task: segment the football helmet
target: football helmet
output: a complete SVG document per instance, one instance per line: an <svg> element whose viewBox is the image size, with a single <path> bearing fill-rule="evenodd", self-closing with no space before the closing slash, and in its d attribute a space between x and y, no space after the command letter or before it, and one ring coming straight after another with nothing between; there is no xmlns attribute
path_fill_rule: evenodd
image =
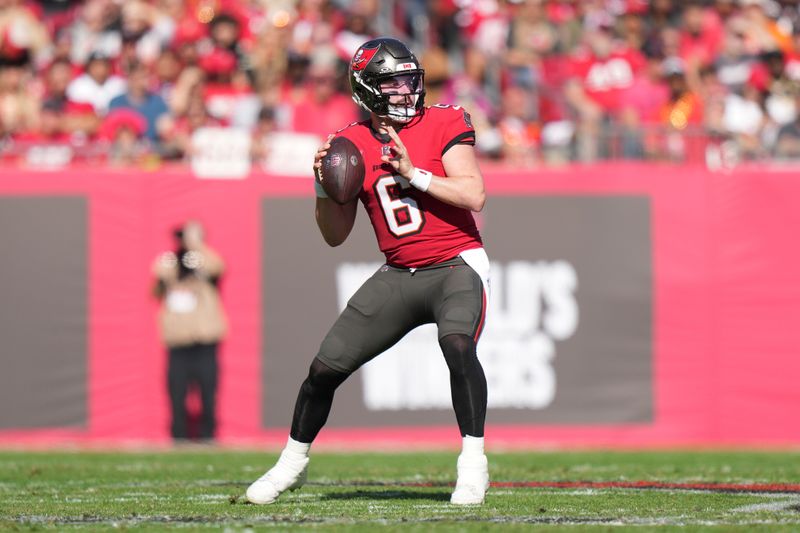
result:
<svg viewBox="0 0 800 533"><path fill-rule="evenodd" d="M349 76L353 99L360 107L381 117L387 117L395 121L404 123L412 120L424 106L424 72L415 56L403 42L392 38L377 38L364 43L353 56L349 69Z"/></svg>

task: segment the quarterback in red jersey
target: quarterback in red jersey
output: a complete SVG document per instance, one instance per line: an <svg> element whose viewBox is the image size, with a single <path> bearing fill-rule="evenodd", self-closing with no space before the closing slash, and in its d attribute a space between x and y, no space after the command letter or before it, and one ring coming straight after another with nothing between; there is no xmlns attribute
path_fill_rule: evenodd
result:
<svg viewBox="0 0 800 533"><path fill-rule="evenodd" d="M489 484L488 465L484 450L484 427L487 398L486 379L475 349L484 324L489 280L489 263L471 211L480 211L486 202L483 179L474 154L475 133L468 113L460 107L443 105L424 106L424 72L414 54L399 40L381 37L362 44L350 63L350 80L354 101L370 113L370 120L349 125L336 133L354 142L363 153L366 171L364 183L357 199L342 205L329 199L317 181L316 219L321 234L330 247L342 244L353 228L359 201L365 206L386 262L357 290L324 339L298 394L289 439L276 465L247 488L247 499L254 504L273 503L283 491L300 487L306 479L309 447L327 420L336 388L362 365L391 347L410 331L423 324L436 323L440 347L449 369L451 394L463 446L457 461L457 481L450 502L461 505L483 503ZM314 171L319 173L320 161L330 146L331 135L315 156Z"/></svg>
<svg viewBox="0 0 800 533"><path fill-rule="evenodd" d="M475 137L467 112L460 108L447 106L434 106L424 110L422 116L396 132L390 125L384 137L367 122L350 125L336 134L349 138L362 150L367 171L360 198L368 213L381 250L385 255L388 264L416 268L456 257L463 250L481 247L481 241L471 212L413 187L391 164L391 149L404 149L404 154L414 154L414 159L434 176L446 176L443 160L450 150L471 150ZM413 166L410 172L413 178Z"/></svg>

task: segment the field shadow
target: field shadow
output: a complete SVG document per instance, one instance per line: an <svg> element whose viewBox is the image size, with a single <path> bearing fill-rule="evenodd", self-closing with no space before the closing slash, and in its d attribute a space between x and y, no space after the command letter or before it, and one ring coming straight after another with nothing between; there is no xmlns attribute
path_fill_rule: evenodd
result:
<svg viewBox="0 0 800 533"><path fill-rule="evenodd" d="M358 499L367 500L423 500L441 502L447 502L450 498L450 492L437 492L389 490L354 490L356 491L335 492L322 495L320 499L327 500L354 500Z"/></svg>

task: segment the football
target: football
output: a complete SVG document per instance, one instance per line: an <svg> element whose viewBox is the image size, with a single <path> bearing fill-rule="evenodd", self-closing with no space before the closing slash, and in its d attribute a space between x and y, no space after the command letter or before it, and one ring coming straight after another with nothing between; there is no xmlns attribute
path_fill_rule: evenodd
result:
<svg viewBox="0 0 800 533"><path fill-rule="evenodd" d="M330 147L321 160L321 170L316 176L328 197L340 204L344 204L355 199L361 190L365 176L365 169L364 160L361 152L353 142L344 137L336 137L330 141Z"/></svg>

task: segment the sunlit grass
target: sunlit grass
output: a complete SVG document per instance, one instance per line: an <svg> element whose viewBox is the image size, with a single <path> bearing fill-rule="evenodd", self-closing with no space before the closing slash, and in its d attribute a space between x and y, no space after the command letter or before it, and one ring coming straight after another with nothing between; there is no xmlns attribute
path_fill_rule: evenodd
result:
<svg viewBox="0 0 800 533"><path fill-rule="evenodd" d="M650 490L614 488L493 487L483 506L462 508L449 504L450 483L455 479L455 453L363 454L313 453L307 486L286 495L269 507L246 504L242 495L248 484L273 463L277 455L210 448L154 453L46 452L0 452L0 530L22 531L119 530L142 531L241 531L267 528L371 531L377 529L472 531L501 528L505 531L530 528L602 531L629 527L636 530L800 531L800 493L719 492L692 490ZM649 481L683 483L800 484L800 453L746 452L556 452L489 454L492 481L524 482L590 481L595 482Z"/></svg>

